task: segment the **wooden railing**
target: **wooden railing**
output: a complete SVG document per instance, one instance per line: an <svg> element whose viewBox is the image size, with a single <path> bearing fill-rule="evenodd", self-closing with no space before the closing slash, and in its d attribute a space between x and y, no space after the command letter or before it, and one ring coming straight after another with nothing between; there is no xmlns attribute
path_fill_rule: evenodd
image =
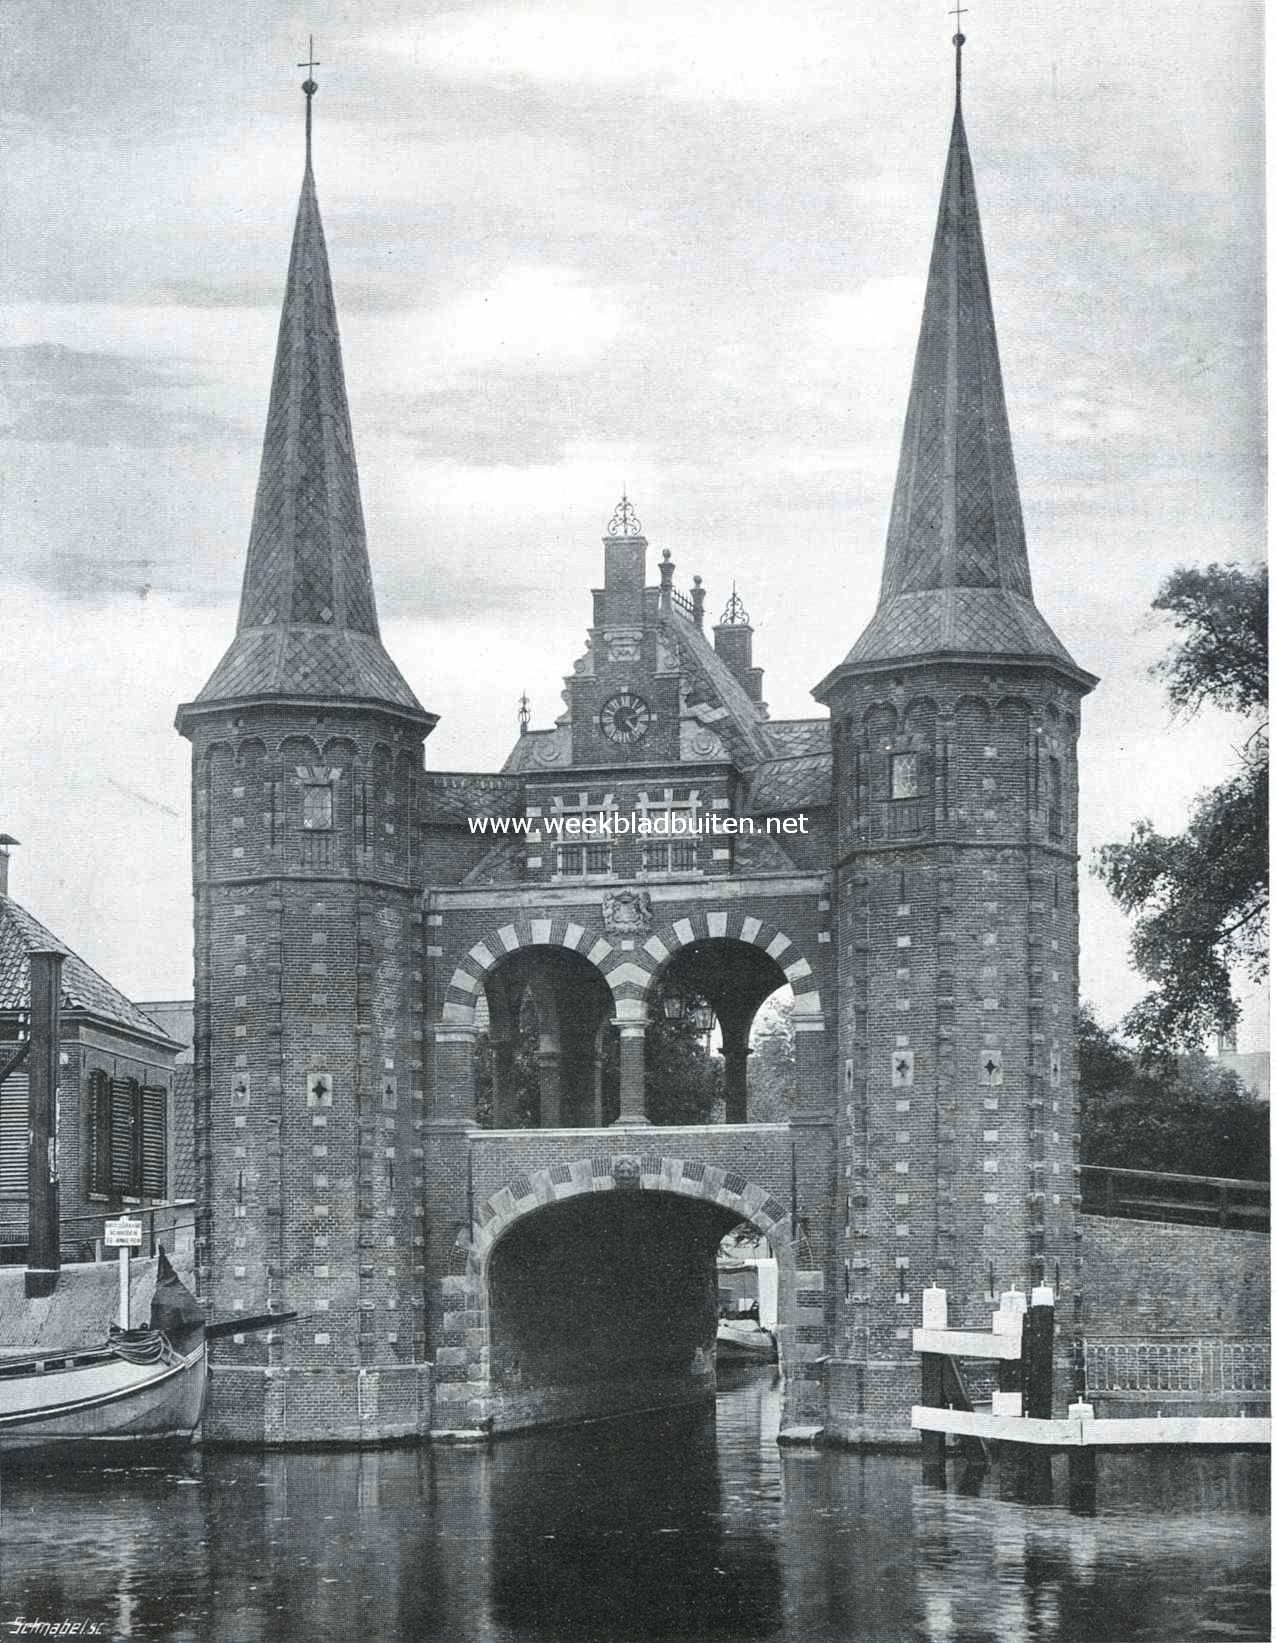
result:
<svg viewBox="0 0 1276 1643"><path fill-rule="evenodd" d="M1177 1222L1265 1232L1270 1229L1270 1186L1266 1181L1201 1176L1090 1165L1081 1166L1083 1213L1114 1217Z"/></svg>

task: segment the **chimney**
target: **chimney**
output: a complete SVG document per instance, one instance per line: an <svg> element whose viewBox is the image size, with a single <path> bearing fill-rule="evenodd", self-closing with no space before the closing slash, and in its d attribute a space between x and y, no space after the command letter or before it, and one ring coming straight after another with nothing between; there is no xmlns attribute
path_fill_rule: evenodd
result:
<svg viewBox="0 0 1276 1643"><path fill-rule="evenodd" d="M752 700L761 703L763 670L753 666L752 657L753 630L748 615L733 582L732 593L719 623L714 629L714 648Z"/></svg>
<svg viewBox="0 0 1276 1643"><path fill-rule="evenodd" d="M57 1098L60 1045L60 1003L63 950L54 948L29 950L30 988L28 1113L29 1117L28 1194L29 1228L25 1293L28 1298L46 1297L56 1290L60 1269L59 1191L57 1161Z"/></svg>
<svg viewBox="0 0 1276 1643"><path fill-rule="evenodd" d="M641 524L627 496L623 495L609 523L604 539L605 567L603 598L603 625L642 627L643 615L647 540L643 534Z"/></svg>
<svg viewBox="0 0 1276 1643"><path fill-rule="evenodd" d="M9 877L10 849L21 842L7 834L0 834L0 896L9 896Z"/></svg>

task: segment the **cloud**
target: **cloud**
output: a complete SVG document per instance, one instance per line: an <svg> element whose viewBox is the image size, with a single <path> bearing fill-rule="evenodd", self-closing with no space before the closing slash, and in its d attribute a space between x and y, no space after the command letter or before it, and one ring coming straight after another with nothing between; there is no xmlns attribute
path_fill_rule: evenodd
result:
<svg viewBox="0 0 1276 1643"><path fill-rule="evenodd" d="M737 0L690 6L672 0L653 0L637 9L625 0L594 0L585 8L563 0L543 0L535 6L512 2L475 6L371 34L365 42L396 58L405 59L440 74L483 83L577 85L618 90L640 87L675 98L767 102L809 95L844 78L849 37L830 33L831 6L811 0L793 0L779 8L770 0Z"/></svg>
<svg viewBox="0 0 1276 1643"><path fill-rule="evenodd" d="M240 437L239 425L185 403L177 396L200 385L201 379L183 363L156 364L124 355L79 350L47 341L0 348L0 438L26 443L61 443L90 446L131 445L150 448Z"/></svg>

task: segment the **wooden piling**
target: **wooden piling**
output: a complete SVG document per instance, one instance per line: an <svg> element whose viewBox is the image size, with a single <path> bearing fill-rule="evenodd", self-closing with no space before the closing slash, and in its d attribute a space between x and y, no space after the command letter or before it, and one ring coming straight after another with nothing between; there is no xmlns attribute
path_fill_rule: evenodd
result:
<svg viewBox="0 0 1276 1643"><path fill-rule="evenodd" d="M1051 1419L1053 1412L1053 1396L1055 1329L1054 1290L1048 1286L1033 1287L1024 1326L1023 1373L1024 1416L1040 1419Z"/></svg>
<svg viewBox="0 0 1276 1643"><path fill-rule="evenodd" d="M57 1169L57 1098L60 1046L60 1008L61 972L64 954L60 949L32 949L30 953L30 1043L28 1099L28 1207L29 1221L27 1263L24 1286L27 1298L46 1297L55 1291L60 1271L59 1195Z"/></svg>

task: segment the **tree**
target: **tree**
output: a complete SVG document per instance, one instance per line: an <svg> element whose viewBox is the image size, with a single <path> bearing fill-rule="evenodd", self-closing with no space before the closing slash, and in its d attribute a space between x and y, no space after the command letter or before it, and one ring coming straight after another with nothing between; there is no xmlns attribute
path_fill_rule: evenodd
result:
<svg viewBox="0 0 1276 1643"><path fill-rule="evenodd" d="M749 1117L751 1122L783 1122L791 1116L796 1100L796 1055L791 999L765 1004L755 1024L749 1070Z"/></svg>
<svg viewBox="0 0 1276 1643"><path fill-rule="evenodd" d="M689 1017L671 1021L659 1010L652 1012L646 1031L646 1113L653 1125L708 1124L716 1104L722 1097L723 1062L708 1052L704 1035Z"/></svg>
<svg viewBox="0 0 1276 1643"><path fill-rule="evenodd" d="M1248 1091L1233 1072L1198 1052L1149 1062L1099 1023L1089 1006L1083 1004L1078 1021L1081 1157L1084 1164L1249 1179L1267 1179L1269 1172L1268 1108Z"/></svg>
<svg viewBox="0 0 1276 1643"><path fill-rule="evenodd" d="M1133 962L1152 987L1122 1023L1146 1054L1162 1058L1198 1044L1212 1031L1234 1028L1238 1015L1230 978L1237 969L1260 981L1267 973L1267 915L1268 741L1265 708L1267 692L1267 570L1215 564L1202 569L1180 568L1164 582L1152 608L1167 613L1182 636L1155 669L1176 712L1191 715L1207 704L1254 721L1237 753L1239 768L1231 777L1198 798L1186 828L1178 835L1162 834L1147 819L1136 823L1129 840L1099 849L1093 868L1125 912L1135 915L1131 946Z"/></svg>

